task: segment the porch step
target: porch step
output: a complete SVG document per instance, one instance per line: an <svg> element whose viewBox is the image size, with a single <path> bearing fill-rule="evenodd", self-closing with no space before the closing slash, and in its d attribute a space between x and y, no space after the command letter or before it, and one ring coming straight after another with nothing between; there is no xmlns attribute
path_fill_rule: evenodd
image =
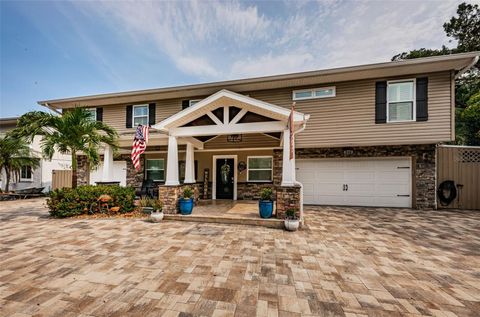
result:
<svg viewBox="0 0 480 317"><path fill-rule="evenodd" d="M223 217L201 215L197 215L165 214L164 216L164 220L186 221L195 222L212 223L231 224L248 225L257 226L261 226L271 228L284 228L284 221L281 219L272 218L268 219L254 218L245 218L222 216Z"/></svg>

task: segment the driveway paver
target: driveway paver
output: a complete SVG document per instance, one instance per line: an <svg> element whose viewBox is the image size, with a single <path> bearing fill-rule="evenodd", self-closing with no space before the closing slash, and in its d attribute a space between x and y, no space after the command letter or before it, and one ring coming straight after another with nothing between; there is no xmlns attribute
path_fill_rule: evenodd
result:
<svg viewBox="0 0 480 317"><path fill-rule="evenodd" d="M259 227L180 222L151 223L137 219L49 219L41 199L2 203L0 207L0 316L423 316L477 316L480 311L480 212L424 211L372 208L306 207L307 229L294 233Z"/></svg>

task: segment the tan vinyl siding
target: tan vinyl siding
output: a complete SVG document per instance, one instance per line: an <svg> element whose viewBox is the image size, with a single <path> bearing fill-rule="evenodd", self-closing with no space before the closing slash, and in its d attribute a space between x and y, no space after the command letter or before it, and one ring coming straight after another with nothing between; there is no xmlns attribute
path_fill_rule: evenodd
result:
<svg viewBox="0 0 480 317"><path fill-rule="evenodd" d="M375 80L364 80L329 84L324 86L336 86L336 97L329 98L305 100L296 102L296 110L311 115L304 131L297 136L296 147L320 147L366 145L408 144L415 143L433 143L451 140L451 123L452 119L451 104L451 78L449 72L428 74L429 79L428 88L428 109L429 117L427 122L412 122L375 124ZM279 106L290 107L292 100L292 88L273 91L250 92L250 96ZM423 77L426 75L419 75L406 78ZM399 78L385 78L380 80L390 80ZM309 87L298 87L300 89Z"/></svg>
<svg viewBox="0 0 480 317"><path fill-rule="evenodd" d="M237 155L237 162L243 162L247 163L248 156L273 156L273 150L251 150L239 151L234 153L230 150L225 151L195 151L194 158L198 163L198 175L196 175L196 181L199 182L204 180L204 170L209 168L210 174L209 180L212 181L213 156L230 155L234 154ZM150 153L146 152L145 158L148 159L163 158L165 161L165 172L167 167L167 153ZM246 169L243 171L238 173L238 182L247 182L247 171ZM185 152L180 152L178 157L179 161L185 160Z"/></svg>
<svg viewBox="0 0 480 317"><path fill-rule="evenodd" d="M292 90L328 86L336 86L336 97L298 101L296 110L311 115L304 131L297 135L296 142L296 148L311 147L358 146L400 144L433 143L453 140L453 133L451 72L440 72L442 73L422 74L402 78L429 77L428 90L428 122L411 122L375 124L375 80L371 79L327 84L316 86L288 88L269 90L245 92L244 94L257 99L288 108L292 105ZM205 148L217 148L260 147L278 146L279 142L271 138L265 139L265 143L257 136L242 135L251 145L246 146L247 142L240 144L226 142L226 137L220 137L205 144ZM118 105L104 106L104 122L117 129L119 133L134 132L134 129L125 129L126 104ZM158 122L181 110L181 99L170 99L157 101L145 100L145 104L156 101L156 121ZM398 77L382 78L377 80L386 80L401 79ZM207 96L195 96L190 99L201 99Z"/></svg>
<svg viewBox="0 0 480 317"><path fill-rule="evenodd" d="M123 104L120 105L103 106L103 121L107 124L116 129L119 134L127 133L129 132L134 133L135 128L126 128L126 110L127 104ZM143 104L147 105L152 102L156 103L156 122L159 122L176 113L181 110L181 100L175 99L170 99L168 100L154 101L146 100Z"/></svg>

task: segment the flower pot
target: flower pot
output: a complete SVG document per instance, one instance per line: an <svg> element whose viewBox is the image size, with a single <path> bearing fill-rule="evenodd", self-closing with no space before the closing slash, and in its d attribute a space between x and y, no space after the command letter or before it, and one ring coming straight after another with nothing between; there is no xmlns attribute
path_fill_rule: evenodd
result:
<svg viewBox="0 0 480 317"><path fill-rule="evenodd" d="M150 216L150 219L154 222L158 222L162 221L164 217L164 213L161 211L159 212L152 212Z"/></svg>
<svg viewBox="0 0 480 317"><path fill-rule="evenodd" d="M188 215L192 213L193 207L193 198L187 198L189 199L182 198L181 197L179 201L179 205L180 213L183 215Z"/></svg>
<svg viewBox="0 0 480 317"><path fill-rule="evenodd" d="M285 229L289 231L294 231L298 230L300 222L298 219L285 219L284 222Z"/></svg>
<svg viewBox="0 0 480 317"><path fill-rule="evenodd" d="M153 209L155 208L151 207L142 207L142 212L146 214L149 214L153 213Z"/></svg>
<svg viewBox="0 0 480 317"><path fill-rule="evenodd" d="M259 213L261 218L270 218L272 217L273 209L273 202L268 200L260 200L259 203Z"/></svg>

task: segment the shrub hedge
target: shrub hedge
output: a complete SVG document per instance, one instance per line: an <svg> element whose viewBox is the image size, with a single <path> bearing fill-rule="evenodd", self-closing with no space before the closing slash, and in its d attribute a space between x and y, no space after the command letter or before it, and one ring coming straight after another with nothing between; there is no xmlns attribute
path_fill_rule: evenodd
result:
<svg viewBox="0 0 480 317"><path fill-rule="evenodd" d="M80 186L74 189L70 188L57 189L51 192L47 201L49 212L52 216L61 218L84 214L106 212L106 209L100 208L99 196L103 195L111 196L111 200L108 204L109 207L120 207L120 214L134 210L135 189L132 187L108 186L96 186L88 185L86 186Z"/></svg>

